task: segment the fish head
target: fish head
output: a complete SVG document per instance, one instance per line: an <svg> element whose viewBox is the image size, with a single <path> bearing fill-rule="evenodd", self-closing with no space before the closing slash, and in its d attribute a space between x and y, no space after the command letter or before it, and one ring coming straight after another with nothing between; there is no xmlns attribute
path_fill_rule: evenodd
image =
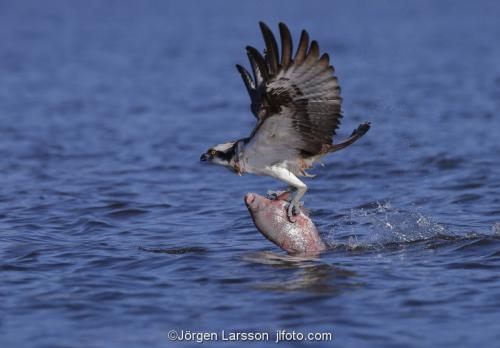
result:
<svg viewBox="0 0 500 348"><path fill-rule="evenodd" d="M268 209L271 202L270 200L260 195L253 193L248 193L247 195L246 193L244 200L247 207L252 214L256 213L265 209Z"/></svg>

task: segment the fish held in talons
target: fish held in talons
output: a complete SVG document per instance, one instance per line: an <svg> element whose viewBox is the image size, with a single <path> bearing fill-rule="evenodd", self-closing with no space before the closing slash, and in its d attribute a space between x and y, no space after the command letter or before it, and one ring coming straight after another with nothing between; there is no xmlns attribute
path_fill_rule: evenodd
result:
<svg viewBox="0 0 500 348"><path fill-rule="evenodd" d="M269 199L255 193L250 193L246 194L244 200L257 229L268 239L290 254L309 253L318 253L325 250L326 246L319 235L317 228L309 217L301 210L294 218L295 222L290 222L287 213L289 192L284 192L273 199Z"/></svg>

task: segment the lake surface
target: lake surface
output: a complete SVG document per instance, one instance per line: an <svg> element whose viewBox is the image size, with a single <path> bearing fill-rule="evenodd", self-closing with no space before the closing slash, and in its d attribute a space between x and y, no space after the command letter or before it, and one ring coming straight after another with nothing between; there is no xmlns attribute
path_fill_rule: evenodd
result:
<svg viewBox="0 0 500 348"><path fill-rule="evenodd" d="M315 343L321 347L497 347L500 340L500 91L500 6L498 2L364 1L345 2L99 1L0 1L0 347L143 347L200 346L195 342L172 342L166 337L170 330L200 332L268 332L272 341L276 330L333 333L333 339ZM288 23L295 40L304 27L333 60L342 89L345 116L337 139L345 138L361 121L372 121L372 129L356 144L327 158L325 165L313 171L318 177L306 181L310 189L304 200L330 249L315 260L292 258L262 237L253 225L243 202L243 194L283 188L279 181L255 176L239 177L224 169L201 165L198 158L209 146L248 135L254 124L247 94L233 64L247 62L244 47L249 44L264 49L257 21L264 20L276 31L279 20ZM238 347L243 343L211 341L202 346ZM259 348L267 342L251 342L245 345ZM293 341L289 346L303 346L303 342Z"/></svg>

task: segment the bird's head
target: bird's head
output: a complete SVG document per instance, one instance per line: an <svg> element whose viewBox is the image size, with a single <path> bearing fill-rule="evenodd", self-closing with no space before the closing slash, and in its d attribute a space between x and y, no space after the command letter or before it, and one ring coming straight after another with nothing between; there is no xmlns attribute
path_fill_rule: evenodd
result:
<svg viewBox="0 0 500 348"><path fill-rule="evenodd" d="M236 146L235 147L236 142L231 142L217 145L210 148L200 157L200 161L205 162L216 164L228 167L233 167L234 163L235 152Z"/></svg>

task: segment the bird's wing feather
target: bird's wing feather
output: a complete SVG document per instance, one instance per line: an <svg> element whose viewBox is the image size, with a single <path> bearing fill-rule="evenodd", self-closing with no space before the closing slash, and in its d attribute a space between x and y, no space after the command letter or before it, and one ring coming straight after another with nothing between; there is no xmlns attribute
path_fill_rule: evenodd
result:
<svg viewBox="0 0 500 348"><path fill-rule="evenodd" d="M238 66L250 96L252 111L258 120L251 137L253 145L265 144L282 160L296 158L298 154L310 156L320 153L325 144L330 144L341 119L341 104L340 89L336 78L333 74L334 68L330 65L328 54L320 56L318 44L313 40L310 45L307 32L302 32L295 57L292 58L292 42L290 32L284 24L280 22L281 52L281 60L278 54L278 48L272 31L262 22L261 27L266 45L265 57L252 47L247 47L247 52L253 72L253 80L245 69Z"/></svg>

